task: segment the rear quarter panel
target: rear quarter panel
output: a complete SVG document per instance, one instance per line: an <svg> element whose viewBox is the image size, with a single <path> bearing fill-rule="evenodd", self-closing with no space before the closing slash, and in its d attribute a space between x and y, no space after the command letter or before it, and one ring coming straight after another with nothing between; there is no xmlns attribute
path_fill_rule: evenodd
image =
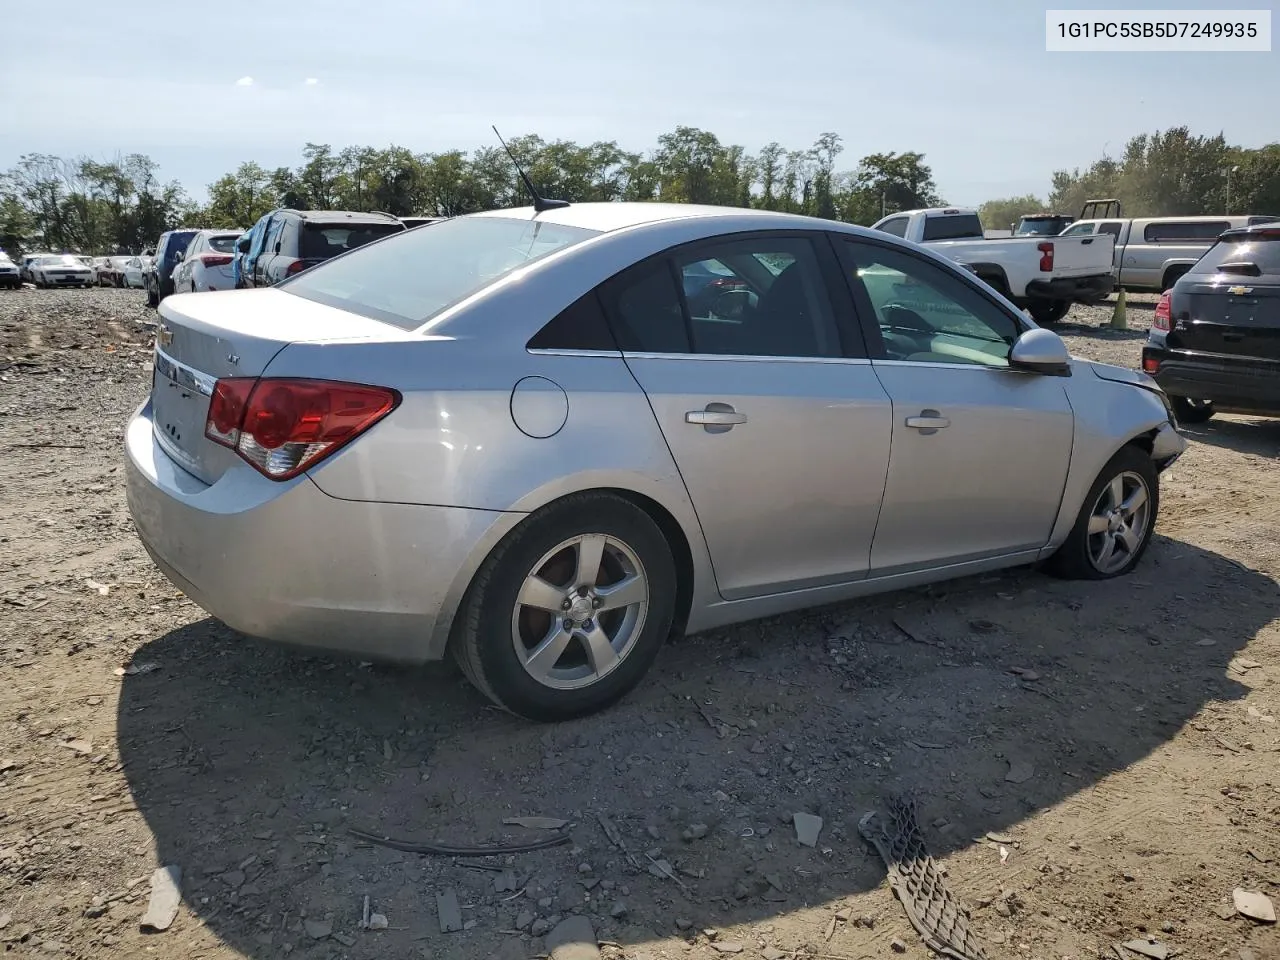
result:
<svg viewBox="0 0 1280 960"><path fill-rule="evenodd" d="M308 474L321 491L338 499L436 505L504 512L507 517L524 516L561 497L585 490L609 489L638 494L659 504L683 530L692 560L692 602L695 610L719 600L704 539L685 487L644 395L619 355L520 354L503 358L479 340L426 339L410 344L294 344L281 351L268 367L268 375L323 377L390 386L402 391L403 402L389 417ZM562 410L565 422L551 437L537 438L522 432L512 417L513 387L529 376L563 386L564 394L544 382L523 411L553 428ZM447 591L446 613L454 610L482 562L512 524L495 526L499 533L476 544ZM445 616L432 634L431 649L442 652L451 617Z"/></svg>

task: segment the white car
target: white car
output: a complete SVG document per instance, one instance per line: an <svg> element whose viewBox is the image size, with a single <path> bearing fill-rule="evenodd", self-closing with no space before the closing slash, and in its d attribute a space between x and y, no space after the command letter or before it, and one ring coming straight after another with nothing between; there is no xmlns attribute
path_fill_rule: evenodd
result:
<svg viewBox="0 0 1280 960"><path fill-rule="evenodd" d="M94 281L94 269L83 262L81 258L73 255L64 254L41 257L33 263L31 269L32 278L36 286L41 288L77 286L86 288L92 286Z"/></svg>
<svg viewBox="0 0 1280 960"><path fill-rule="evenodd" d="M234 289L233 259L236 252L236 243L244 230L200 230L191 240L180 261L173 271L174 293L201 292Z"/></svg>
<svg viewBox="0 0 1280 960"><path fill-rule="evenodd" d="M9 289L19 289L22 284L19 268L5 252L0 251L0 287L5 287Z"/></svg>
<svg viewBox="0 0 1280 960"><path fill-rule="evenodd" d="M151 258L143 255L126 259L123 271L123 287L140 289L144 288L143 273L150 265Z"/></svg>

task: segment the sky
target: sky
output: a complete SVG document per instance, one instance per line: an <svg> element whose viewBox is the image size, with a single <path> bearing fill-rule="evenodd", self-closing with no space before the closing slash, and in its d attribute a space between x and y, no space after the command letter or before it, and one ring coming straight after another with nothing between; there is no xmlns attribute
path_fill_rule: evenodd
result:
<svg viewBox="0 0 1280 960"><path fill-rule="evenodd" d="M299 163L304 142L404 147L423 152L494 145L490 123L508 137L534 132L546 139L615 140L626 149L647 150L676 125L698 126L753 152L773 139L792 149L808 147L825 130L840 133L846 146L837 168L852 168L863 154L921 150L947 203L974 205L995 197L1048 192L1053 170L1085 166L1136 134L1180 125L1248 147L1280 140L1280 111L1259 108L1262 96L1280 90L1280 53L1046 53L1044 11L1090 5L1009 0L361 0L237 4L147 3L109 7L78 0L54 4L59 29L24 30L0 60L0 87L7 101L0 120L0 170L30 151L105 159L132 152L147 153L200 200L208 184L250 158L269 168ZM1275 0L1130 3L1127 8L1273 8Z"/></svg>

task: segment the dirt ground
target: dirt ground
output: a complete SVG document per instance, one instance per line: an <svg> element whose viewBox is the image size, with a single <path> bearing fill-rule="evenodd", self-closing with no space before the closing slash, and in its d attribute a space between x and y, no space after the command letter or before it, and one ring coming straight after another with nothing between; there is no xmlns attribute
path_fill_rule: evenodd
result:
<svg viewBox="0 0 1280 960"><path fill-rule="evenodd" d="M534 727L489 709L450 666L411 670L311 658L244 639L209 618L158 575L132 532L121 482L121 428L149 385L150 312L137 291L24 291L0 296L0 940L8 955L101 958L523 958L538 955L558 918L585 915L611 958L796 957L856 958L927 955L886 885L883 864L858 837L857 820L895 790L915 791L927 840L995 958L1138 957L1110 945L1152 937L1175 957L1280 958L1280 932L1234 913L1234 887L1280 897L1280 421L1224 416L1190 430L1192 449L1165 477L1157 539L1137 573L1114 583L1065 583L1025 569L752 624L673 643L643 686L616 709L580 722ZM463 845L545 836L502 819L530 815L568 819L572 844L504 858L466 861L402 853L354 839L348 826ZM1101 330L1110 308L1077 309L1061 329L1079 355L1136 365L1152 298L1131 299L1129 332ZM180 865L184 903L167 932L140 932L153 869ZM441 934L436 896L455 890L465 929ZM815 813L824 821L816 848L797 844L793 813ZM614 822L639 868L609 841L597 816ZM650 873L645 853L672 863L678 881ZM360 929L365 896L388 929Z"/></svg>

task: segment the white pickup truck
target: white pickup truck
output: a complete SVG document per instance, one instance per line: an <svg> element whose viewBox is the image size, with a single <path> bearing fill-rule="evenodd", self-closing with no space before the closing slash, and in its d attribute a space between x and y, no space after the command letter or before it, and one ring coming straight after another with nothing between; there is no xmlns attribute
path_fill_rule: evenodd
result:
<svg viewBox="0 0 1280 960"><path fill-rule="evenodd" d="M1005 239L987 239L976 211L956 208L931 208L894 214L874 223L873 228L926 246L939 254L962 263L1018 307L1026 309L1037 324L1052 324L1064 318L1072 303L1092 304L1107 298L1114 288L1112 269L1114 241L1100 234L1086 237L1016 237Z"/></svg>

